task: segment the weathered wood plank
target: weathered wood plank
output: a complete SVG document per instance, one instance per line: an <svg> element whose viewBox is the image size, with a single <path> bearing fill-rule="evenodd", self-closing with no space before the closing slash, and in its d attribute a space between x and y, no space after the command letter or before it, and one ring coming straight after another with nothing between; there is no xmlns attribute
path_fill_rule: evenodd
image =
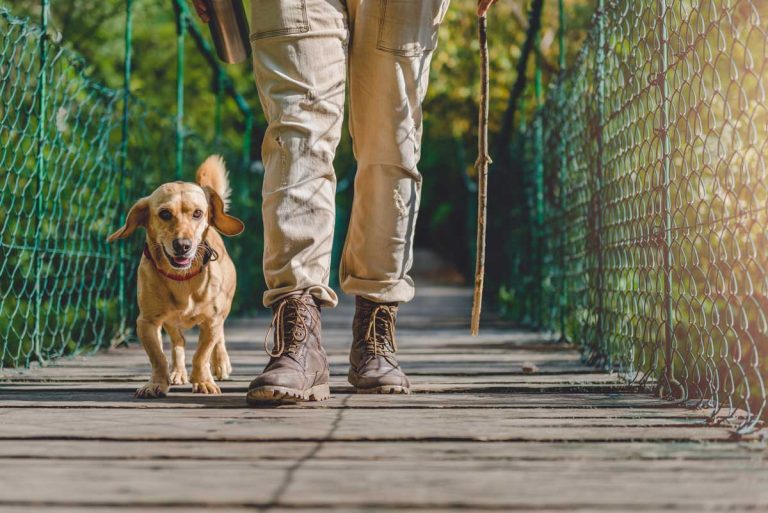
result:
<svg viewBox="0 0 768 513"><path fill-rule="evenodd" d="M639 409L644 408L667 413L675 411L685 417L687 411L704 418L708 412L703 410L687 410L645 394L595 393L496 393L464 392L460 394L439 392L433 394L391 395L384 396L335 392L330 400L319 403L303 403L279 406L279 410L291 409L368 408L399 408L450 407L536 409L545 408L552 411L553 416L566 414L562 410L586 409L591 410ZM56 385L16 385L4 387L0 393L0 406L19 407L29 402L42 406L38 401L48 401L48 406L59 404L68 408L74 406L73 402L84 402L93 407L101 403L119 402L134 408L231 408L249 411L244 401L245 387L236 392L227 391L218 397L190 393L187 386L174 387L166 398L149 400L133 398L134 387L126 384L102 384ZM610 416L610 411L604 411L599 414Z"/></svg>
<svg viewBox="0 0 768 513"><path fill-rule="evenodd" d="M516 350L493 352L465 352L447 351L439 353L427 352L403 351L399 353L400 359L411 364L423 363L460 364L514 364L524 360L533 362L546 361L580 362L580 356L573 349L553 351L538 351L532 352ZM131 349L115 350L99 354L98 358L84 357L73 359L64 359L38 372L54 369L109 368L122 368L128 365L141 365L148 368L147 358L143 351L131 347ZM263 366L269 359L259 346L248 349L230 350L229 354L234 363ZM348 364L348 352L328 355L331 364ZM187 355L187 364L191 364L191 355ZM590 367L583 365L585 370L595 371Z"/></svg>
<svg viewBox="0 0 768 513"><path fill-rule="evenodd" d="M501 394L583 394L587 393L594 394L638 393L642 390L624 384L604 383L582 383L504 384L486 383L488 384L415 383L411 386L414 394L450 393ZM110 387L116 390L124 389L129 396L139 384L145 382L147 378L136 377L131 380L106 380L87 382L80 381L72 382L72 388L88 385L95 387ZM225 394L245 394L249 380L219 382ZM354 388L346 382L335 380L330 382L332 394L351 394L355 392ZM176 385L171 388L171 395L184 394L191 390L191 385ZM27 387L37 385L44 387L52 385L65 386L65 381L47 382L25 383ZM21 395L11 390L9 399L19 399ZM15 387L23 383L14 383Z"/></svg>
<svg viewBox="0 0 768 513"><path fill-rule="evenodd" d="M61 438L127 440L283 440L337 440L341 441L380 440L552 441L649 440L724 440L732 437L726 428L708 427L703 419L677 418L610 418L602 415L597 418L534 418L516 415L512 410L482 408L454 410L448 415L439 410L399 410L396 415L390 410L364 409L279 409L225 410L214 408L196 410L188 409L93 409L74 408L70 409L0 409L0 439Z"/></svg>
<svg viewBox="0 0 768 513"><path fill-rule="evenodd" d="M674 407L672 404L646 395L603 394L471 393L444 393L380 396L361 394L334 393L331 399L319 404L303 403L279 406L279 410L294 409L349 409L354 408L377 409L472 409L487 408L516 410L509 413L517 417L565 418L580 417L632 418L689 418L706 419L710 414L709 410ZM190 409L212 408L248 411L244 398L245 388L239 393L228 392L220 396L210 396L174 391L166 398L150 400L133 398L133 387L107 387L103 384L96 388L31 385L13 386L0 390L0 403L3 408L54 408Z"/></svg>
<svg viewBox="0 0 768 513"><path fill-rule="evenodd" d="M721 508L727 506L768 508L767 470L759 466L745 473L743 462L722 461L692 466L687 462L668 460L646 461L639 467L636 462L607 461L597 465L590 461L572 461L565 465L560 461L487 462L483 461L423 462L418 463L378 461L373 468L370 461L330 460L315 461L310 451L304 458L296 462L279 461L261 462L229 461L212 471L203 461L120 461L116 462L60 461L55 465L33 460L0 460L3 466L13 464L13 470L0 481L0 503L42 502L52 504L136 505L219 506L371 507L506 507L518 509L642 506L649 509L666 508L672 503L687 507ZM557 492L553 493L553 482L557 483Z"/></svg>
<svg viewBox="0 0 768 513"><path fill-rule="evenodd" d="M244 511L263 510L272 513L317 513L331 511L335 513L359 513L363 511L385 512L394 511L390 508L361 507L353 508L333 506L329 507L283 507L244 505L231 504L225 507L213 506L203 507L185 506L182 510L186 513L228 513L234 511ZM3 506L2 511L11 511L21 513L80 513L91 511L122 513L156 513L169 511L169 506L147 506L135 507L122 505L116 506L108 506L101 504L97 506L79 505L75 507L48 504L44 506L25 505L16 505L11 509ZM509 506L498 507L473 505L466 507L454 505L445 508L419 507L399 507L395 510L400 513L447 513L459 511L473 512L478 511L510 511ZM620 509L600 506L599 513L624 513L636 511L649 511L641 505L621 505ZM675 506L674 513L700 513L707 509L699 504L691 508ZM532 506L531 510L541 513L562 513L563 508L553 509L542 509ZM729 507L729 511L754 511L749 507ZM589 508L574 507L567 510L583 512L594 510Z"/></svg>
<svg viewBox="0 0 768 513"><path fill-rule="evenodd" d="M583 385L604 384L620 385L625 383L615 375L603 373L584 372L577 373L549 374L490 374L481 376L469 375L453 375L429 374L412 376L411 382L419 386L438 385L448 384L453 385L479 386L492 385L537 385L544 384L567 385ZM0 382L0 391L14 389L20 386L48 388L50 386L59 386L72 389L84 386L100 387L102 383L112 387L123 380L127 386L134 387L133 380L146 380L146 374L138 374L131 376L111 376L106 369L96 371L87 379L67 378L51 379L29 375L30 379L24 378L12 381ZM253 377L243 373L237 373L223 384L234 383L238 384L249 383ZM346 375L331 375L331 381L333 385L338 387L347 385Z"/></svg>
<svg viewBox="0 0 768 513"><path fill-rule="evenodd" d="M593 369L584 365L575 352L549 353L527 353L511 352L505 355L461 354L414 354L400 357L403 368L411 375L472 375L480 377L499 374L524 375L522 367L524 363L531 362L539 368L538 374L585 372L592 373ZM81 360L65 360L55 365L30 372L6 372L0 380L9 382L27 379L42 380L67 380L145 376L150 370L148 361L143 352L133 350L112 354L107 354ZM269 359L258 350L231 354L234 369L233 376L251 379L263 369ZM335 375L346 375L349 367L348 355L330 356L331 372Z"/></svg>
<svg viewBox="0 0 768 513"><path fill-rule="evenodd" d="M396 461L412 462L431 461L557 461L586 460L595 462L608 461L637 461L639 469L648 460L670 460L695 462L728 460L744 462L745 469L760 468L768 459L768 449L759 442L631 442L463 442L459 441L371 442L343 441L304 442L170 441L100 441L96 443L89 440L0 440L0 458L54 460L64 459L87 460L166 460L170 459L215 461L238 460L248 461L299 460L311 451L313 460Z"/></svg>

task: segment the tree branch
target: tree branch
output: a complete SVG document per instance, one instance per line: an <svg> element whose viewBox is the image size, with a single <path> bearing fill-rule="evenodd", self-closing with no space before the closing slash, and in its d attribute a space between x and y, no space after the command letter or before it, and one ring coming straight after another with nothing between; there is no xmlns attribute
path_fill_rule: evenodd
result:
<svg viewBox="0 0 768 513"><path fill-rule="evenodd" d="M504 114L500 131L497 140L496 149L502 166L506 166L509 157L507 148L512 131L512 126L519 99L527 85L527 76L526 72L528 60L533 50L535 39L541 27L541 16L543 4L543 0L533 0L529 13L528 29L526 33L526 37L518 63L516 80L511 90L507 108Z"/></svg>

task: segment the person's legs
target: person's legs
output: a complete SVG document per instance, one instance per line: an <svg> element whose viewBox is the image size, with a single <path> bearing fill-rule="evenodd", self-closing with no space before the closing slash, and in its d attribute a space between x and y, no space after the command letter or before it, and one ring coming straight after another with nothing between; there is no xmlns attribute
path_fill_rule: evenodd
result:
<svg viewBox="0 0 768 513"><path fill-rule="evenodd" d="M414 283L408 273L412 265L413 239L421 186L421 176L417 169L420 152L422 125L421 104L426 93L431 56L436 45L439 26L450 0L348 0L353 35L349 58L350 102L350 128L358 164L351 220L343 253L340 273L342 291L357 296L357 308L353 328L353 345L350 357L350 382L362 391L398 393L409 391L409 383L394 357L396 347L394 330L398 302L410 301L414 294Z"/></svg>
<svg viewBox="0 0 768 513"><path fill-rule="evenodd" d="M436 45L438 28L448 6L448 0L349 0L349 8L353 34L349 57L350 107L350 127L358 166L351 220L343 253L340 273L342 290L348 294L361 296L375 302L408 302L414 295L413 279L408 275L412 262L412 246L421 186L421 176L416 168L420 153L422 126L421 104L426 93L431 56Z"/></svg>
<svg viewBox="0 0 768 513"><path fill-rule="evenodd" d="M347 48L348 37L346 9L342 0L253 0L252 5L252 42L254 73L262 106L268 121L262 151L265 174L263 186L263 218L265 238L264 273L268 289L263 298L266 307L293 293L308 291L321 306L335 306L338 298L328 284L334 222L335 176L332 163L341 132L347 65Z"/></svg>
<svg viewBox="0 0 768 513"><path fill-rule="evenodd" d="M262 149L265 174L263 189L263 218L265 233L264 272L268 289L264 296L264 304L273 308L273 347L267 350L271 358L263 373L251 382L247 396L248 403L257 404L267 401L321 400L329 398L327 356L321 344L320 306L335 306L338 297L328 284L335 211L335 176L332 163L341 132L347 67L347 13L343 0L252 0L252 40L254 72L262 105L269 124Z"/></svg>

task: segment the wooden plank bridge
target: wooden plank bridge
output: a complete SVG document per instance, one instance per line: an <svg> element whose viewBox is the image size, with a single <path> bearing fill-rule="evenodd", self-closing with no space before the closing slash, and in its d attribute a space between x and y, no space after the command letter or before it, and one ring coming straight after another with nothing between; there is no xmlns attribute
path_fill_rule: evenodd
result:
<svg viewBox="0 0 768 513"><path fill-rule="evenodd" d="M617 377L584 366L576 350L539 333L514 330L499 320L489 319L478 339L468 336L469 289L422 286L416 300L402 307L399 325L400 358L415 384L413 396L355 395L345 379L353 303L347 299L336 309L324 311L324 336L332 364L332 399L326 402L256 409L245 406L244 395L248 382L267 361L261 346L270 318L234 319L228 323L228 342L234 366L233 380L222 383L223 396L194 396L187 386L173 388L169 398L137 401L131 393L148 376L148 362L140 347L121 348L92 356L63 359L45 368L3 372L0 387L0 511L154 511L168 508L178 511L430 511L646 511L765 510L768 506L768 452L760 439L734 440L729 428L707 424L707 412L683 408L624 385Z"/></svg>

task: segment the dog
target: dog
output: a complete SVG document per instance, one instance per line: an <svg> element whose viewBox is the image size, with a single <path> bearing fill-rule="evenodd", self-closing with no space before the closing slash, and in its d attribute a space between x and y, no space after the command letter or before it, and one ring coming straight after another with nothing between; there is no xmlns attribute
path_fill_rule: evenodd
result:
<svg viewBox="0 0 768 513"><path fill-rule="evenodd" d="M220 394L221 390L213 379L226 380L232 369L224 338L224 322L230 312L236 285L235 267L225 248L221 235L232 236L240 234L244 228L243 222L227 213L230 190L224 161L220 156L214 155L207 158L196 171L196 184L178 181L161 185L150 195L140 199L130 208L124 225L108 237L109 242L128 237L140 226L146 229L146 241L137 274L139 315L137 321L137 334L150 361L152 372L150 380L136 391L136 397L145 398L164 397L171 386L191 383L193 393ZM189 377L185 365L185 341L183 330L199 325L199 340L193 359ZM161 327L169 335L172 345L170 370L162 346Z"/></svg>

